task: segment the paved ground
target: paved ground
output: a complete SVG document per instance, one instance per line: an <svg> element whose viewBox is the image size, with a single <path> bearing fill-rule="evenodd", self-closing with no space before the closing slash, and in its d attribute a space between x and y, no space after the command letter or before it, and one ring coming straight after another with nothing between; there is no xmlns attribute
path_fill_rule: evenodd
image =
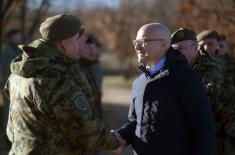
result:
<svg viewBox="0 0 235 155"><path fill-rule="evenodd" d="M104 79L103 86L103 98L102 96L103 104L103 121L110 129L114 129L119 127L126 122L129 104L130 94L130 86L127 81L126 81L120 77L107 77ZM6 155L8 152L4 144L3 132L0 132L0 155ZM126 147L121 155L133 155L132 151L131 151L130 147ZM100 153L102 154L100 155L110 155L112 154L108 151L104 151Z"/></svg>
<svg viewBox="0 0 235 155"><path fill-rule="evenodd" d="M103 86L103 112L104 112L103 117L104 123L111 129L115 129L119 127L127 121L127 117L129 105L130 96L131 92L130 90L130 86L123 86L123 83L127 83L121 78L115 79L110 78L106 78L104 81ZM120 155L133 155L132 150L128 147L124 149L122 154ZM111 155L111 153L107 151L106 152L102 152L102 155Z"/></svg>

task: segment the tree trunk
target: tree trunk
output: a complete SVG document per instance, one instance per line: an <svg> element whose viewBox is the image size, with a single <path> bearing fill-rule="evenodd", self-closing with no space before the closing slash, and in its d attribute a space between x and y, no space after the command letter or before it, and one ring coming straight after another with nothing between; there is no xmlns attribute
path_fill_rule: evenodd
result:
<svg viewBox="0 0 235 155"><path fill-rule="evenodd" d="M22 0L21 4L20 8L21 7L20 11L21 10L20 18L21 24L20 28L22 33L24 34L26 29L25 26L26 13L27 5L27 0Z"/></svg>
<svg viewBox="0 0 235 155"><path fill-rule="evenodd" d="M32 24L28 32L28 34L29 34L33 35L38 26L41 21L41 19L44 13L45 15L50 5L50 4L48 0L43 0L39 8L36 13L34 20L32 23Z"/></svg>
<svg viewBox="0 0 235 155"><path fill-rule="evenodd" d="M3 32L3 24L4 16L7 12L11 6L13 4L14 0L7 0L4 4L4 0L0 0L0 50L2 47L3 42L2 44Z"/></svg>
<svg viewBox="0 0 235 155"><path fill-rule="evenodd" d="M0 52L2 48L2 37L3 23L3 0L0 0Z"/></svg>

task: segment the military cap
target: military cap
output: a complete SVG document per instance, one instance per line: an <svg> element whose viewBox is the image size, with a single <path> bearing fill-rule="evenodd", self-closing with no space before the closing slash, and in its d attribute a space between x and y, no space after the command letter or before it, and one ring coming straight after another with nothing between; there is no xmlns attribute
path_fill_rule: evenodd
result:
<svg viewBox="0 0 235 155"><path fill-rule="evenodd" d="M60 14L48 18L41 24L39 30L43 39L48 40L61 40L69 38L73 36L77 33L79 32L81 36L81 34L83 31L83 27L81 21L76 17L72 15L64 14Z"/></svg>
<svg viewBox="0 0 235 155"><path fill-rule="evenodd" d="M174 32L173 33L171 36L172 40L171 44L175 44L174 43L186 40L195 40L195 41L197 40L196 35L196 34L193 30L186 28L180 28Z"/></svg>
<svg viewBox="0 0 235 155"><path fill-rule="evenodd" d="M217 39L218 39L219 35L218 34L215 30L205 30L201 32L197 35L197 40L198 42L208 38Z"/></svg>

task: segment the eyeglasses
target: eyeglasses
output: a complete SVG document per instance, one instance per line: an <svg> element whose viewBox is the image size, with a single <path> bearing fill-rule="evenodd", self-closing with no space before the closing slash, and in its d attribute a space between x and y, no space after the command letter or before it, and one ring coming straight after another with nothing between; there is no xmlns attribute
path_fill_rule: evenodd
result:
<svg viewBox="0 0 235 155"><path fill-rule="evenodd" d="M133 40L132 42L134 47L137 47L135 46L139 45L143 47L145 44L145 42L152 41L161 41L164 39L142 39L140 40Z"/></svg>
<svg viewBox="0 0 235 155"><path fill-rule="evenodd" d="M180 51L184 50L188 50L187 49L192 47L193 45L194 47L194 43L191 44L187 46L181 46L174 44L172 46L173 48Z"/></svg>

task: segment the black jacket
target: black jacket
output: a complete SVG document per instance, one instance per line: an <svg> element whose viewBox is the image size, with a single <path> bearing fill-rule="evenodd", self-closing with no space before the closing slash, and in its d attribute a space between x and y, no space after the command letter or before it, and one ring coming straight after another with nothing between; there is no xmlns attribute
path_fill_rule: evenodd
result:
<svg viewBox="0 0 235 155"><path fill-rule="evenodd" d="M130 106L128 119L130 120L123 126L117 130L122 137L130 144L131 144L136 154L141 155L211 155L213 148L214 133L211 113L205 90L201 81L197 74L195 73L187 63L186 59L175 50L171 48L167 51L166 60L166 65L164 69L151 78L143 74L134 81L132 91L132 102Z"/></svg>

